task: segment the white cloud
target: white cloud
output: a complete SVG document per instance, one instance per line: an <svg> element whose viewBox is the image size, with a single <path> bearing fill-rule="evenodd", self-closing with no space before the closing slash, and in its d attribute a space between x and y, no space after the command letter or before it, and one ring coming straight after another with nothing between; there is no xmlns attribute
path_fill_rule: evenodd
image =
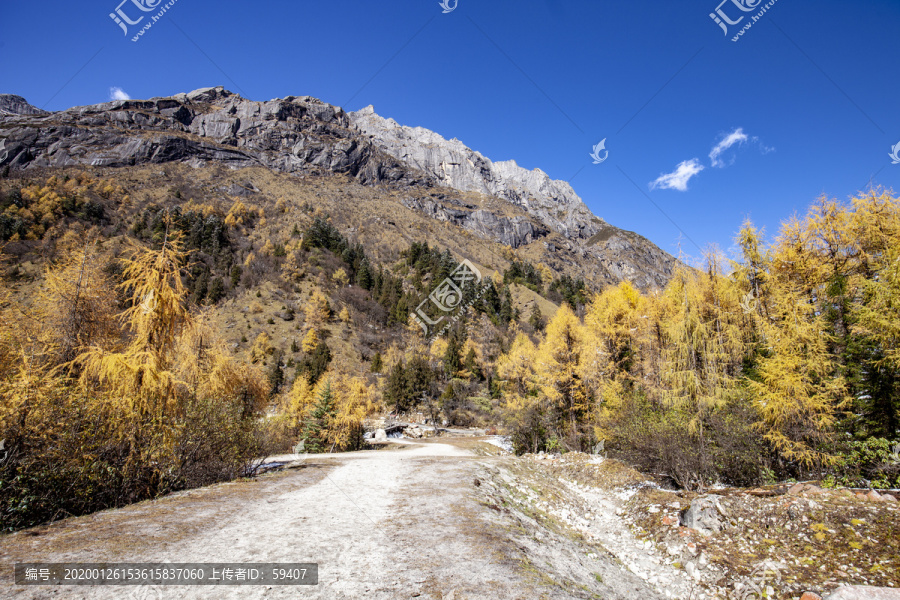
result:
<svg viewBox="0 0 900 600"><path fill-rule="evenodd" d="M695 158L690 160L681 162L676 168L674 172L662 175L649 185L651 189L675 189L681 191L687 191L687 184L691 178L701 172L705 167Z"/></svg>
<svg viewBox="0 0 900 600"><path fill-rule="evenodd" d="M711 151L709 155L712 167L724 167L725 163L719 158L721 154L729 149L736 144L742 144L751 139L743 132L742 128L738 128L723 138Z"/></svg>
<svg viewBox="0 0 900 600"><path fill-rule="evenodd" d="M130 100L131 98L122 88L114 86L110 88L109 92L109 96L110 100Z"/></svg>

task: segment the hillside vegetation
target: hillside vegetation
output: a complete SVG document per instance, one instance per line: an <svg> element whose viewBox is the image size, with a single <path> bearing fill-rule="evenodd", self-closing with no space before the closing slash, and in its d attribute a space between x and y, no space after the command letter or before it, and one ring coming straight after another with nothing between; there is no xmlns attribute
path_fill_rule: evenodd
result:
<svg viewBox="0 0 900 600"><path fill-rule="evenodd" d="M846 483L899 484L900 463L891 452L898 435L900 201L888 192L862 195L846 205L822 198L804 218L788 221L771 247L748 222L737 237L744 256L735 263L711 252L702 271L682 267L663 290L639 291L626 282L600 290L565 269L536 260L535 244L515 250L406 208L390 188L360 186L338 175L301 178L254 169L166 167L58 171L0 182L0 227L5 267L0 323L0 517L3 529L14 529L253 473L256 457L289 450L302 440L308 452L328 452L361 448L364 421L372 415L421 411L449 425L493 427L509 432L518 451L588 450L603 442L606 450L688 488L812 475ZM462 290L471 308L442 336L429 339L409 315L466 258L484 276L480 285Z"/></svg>

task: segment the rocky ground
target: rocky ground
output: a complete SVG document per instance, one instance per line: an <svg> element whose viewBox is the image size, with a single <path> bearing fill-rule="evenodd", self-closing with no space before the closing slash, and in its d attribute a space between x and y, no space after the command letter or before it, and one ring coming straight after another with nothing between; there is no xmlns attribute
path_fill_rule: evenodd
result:
<svg viewBox="0 0 900 600"><path fill-rule="evenodd" d="M776 486L752 490L723 490L705 494L667 491L618 462L574 453L562 457L530 456L508 462L503 470L488 471L494 501L509 508L523 525L524 535L540 541L545 529L559 528L580 542L589 554L609 553L664 597L680 598L800 598L804 591L827 595L843 584L900 587L900 505L890 494L856 493L846 490L826 490L813 485Z"/></svg>
<svg viewBox="0 0 900 600"><path fill-rule="evenodd" d="M560 457L510 455L497 438L386 440L382 450L330 455L275 457L281 467L257 478L208 487L0 537L0 595L6 599L85 598L140 600L220 598L353 598L510 599L799 598L804 591L828 593L842 583L900 587L900 513L896 501L804 486L691 494L666 491L619 462L575 453ZM34 562L319 562L319 585L312 587L21 587L12 585L12 564Z"/></svg>

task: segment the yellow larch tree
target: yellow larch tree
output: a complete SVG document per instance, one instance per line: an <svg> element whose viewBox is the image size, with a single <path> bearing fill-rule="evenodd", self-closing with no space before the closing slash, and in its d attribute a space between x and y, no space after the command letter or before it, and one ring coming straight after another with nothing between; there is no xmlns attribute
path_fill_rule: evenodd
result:
<svg viewBox="0 0 900 600"><path fill-rule="evenodd" d="M559 308L547 327L546 336L537 349L535 364L537 382L542 394L547 397L557 411L559 429L564 436L569 450L581 450L582 426L589 414L591 398L579 371L582 331L582 326L578 318L566 304Z"/></svg>
<svg viewBox="0 0 900 600"><path fill-rule="evenodd" d="M45 327L44 331L50 336L45 342L57 350L60 362L68 363L90 346L109 348L119 341L119 327L113 310L117 302L114 285L102 270L103 263L99 258L96 243L89 243L70 253L58 264L46 269L43 289L40 299L40 316Z"/></svg>
<svg viewBox="0 0 900 600"><path fill-rule="evenodd" d="M626 393L639 381L634 372L641 356L640 341L649 323L646 312L646 300L629 282L622 282L617 286L608 288L596 296L587 309L582 339L581 359L579 363L579 372L586 385L593 390L596 397L596 412L601 428L619 411ZM597 431L598 437L609 437L610 432Z"/></svg>
<svg viewBox="0 0 900 600"><path fill-rule="evenodd" d="M186 259L178 234L168 232L159 250L145 249L134 252L130 258L125 260L124 281L120 286L129 296L131 306L122 313L121 317L130 337L126 347L119 351L111 351L95 346L85 351L75 360L83 369L81 379L83 385L88 386L98 382L142 414L167 414L179 411L182 394L178 388L179 382L173 369L177 339L192 320L185 303L186 291L181 279L181 269Z"/></svg>
<svg viewBox="0 0 900 600"><path fill-rule="evenodd" d="M316 329L311 328L306 335L302 343L302 348L303 352L308 353L312 352L319 344L319 338L317 334Z"/></svg>

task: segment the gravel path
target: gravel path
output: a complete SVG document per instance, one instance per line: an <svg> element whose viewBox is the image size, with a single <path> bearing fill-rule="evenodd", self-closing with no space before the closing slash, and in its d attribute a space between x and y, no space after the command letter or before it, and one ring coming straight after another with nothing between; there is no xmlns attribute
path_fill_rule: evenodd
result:
<svg viewBox="0 0 900 600"><path fill-rule="evenodd" d="M495 514L474 498L473 473L480 458L467 451L446 443L407 443L405 448L310 457L297 469L269 474L258 479L213 486L0 537L0 561L4 565L2 597L29 599L75 598L140 600L214 598L360 598L513 599L589 597L571 594L552 584L539 585L539 578L524 570ZM249 587L71 587L12 587L10 566L17 562L319 562L319 585L312 587L261 586Z"/></svg>

